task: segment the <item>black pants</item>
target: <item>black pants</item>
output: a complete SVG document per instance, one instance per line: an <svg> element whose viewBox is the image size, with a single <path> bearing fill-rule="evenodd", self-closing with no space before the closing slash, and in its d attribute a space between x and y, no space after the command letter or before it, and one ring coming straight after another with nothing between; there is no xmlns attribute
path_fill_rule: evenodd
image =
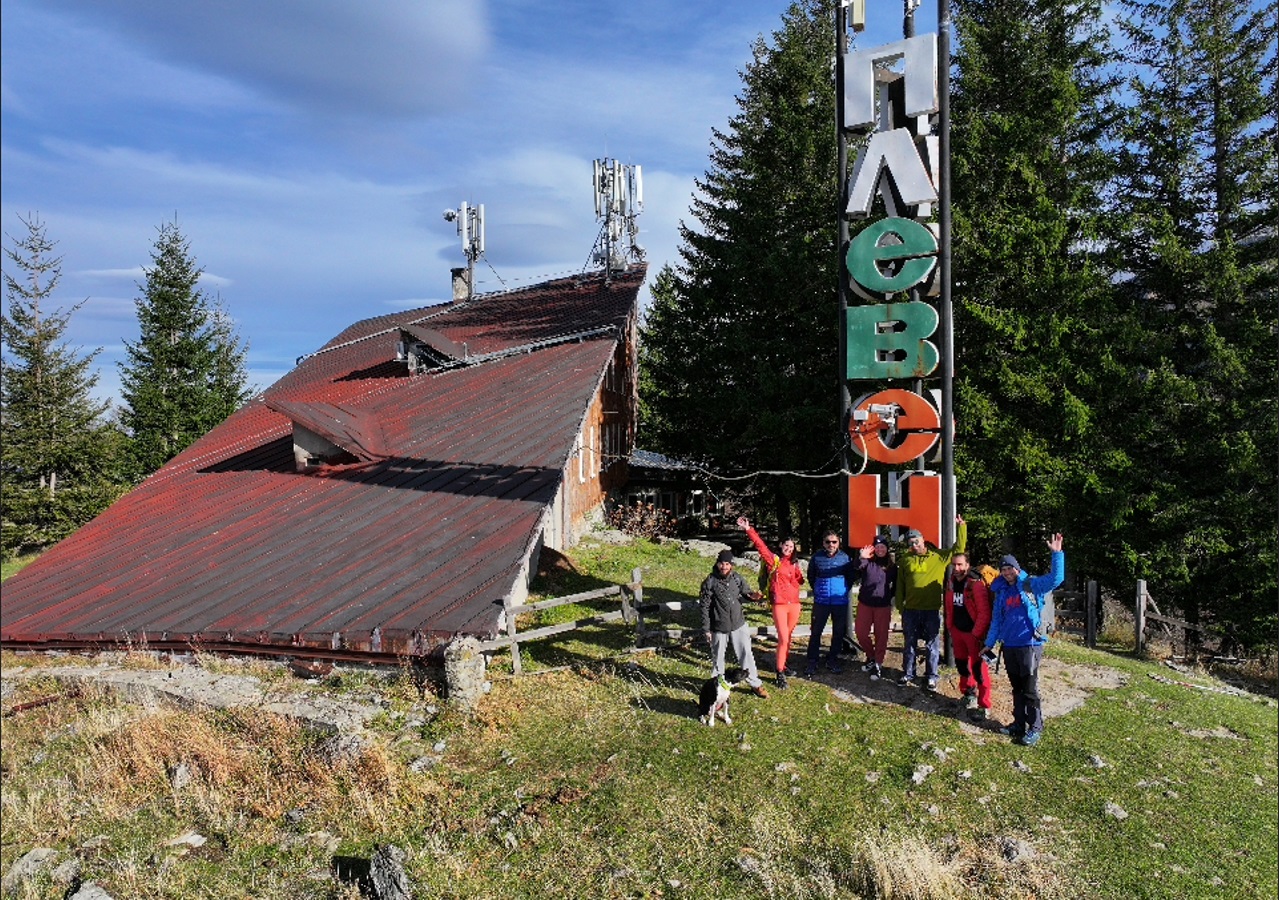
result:
<svg viewBox="0 0 1279 900"><path fill-rule="evenodd" d="M832 621L832 638L827 662L834 662L838 660L843 647L844 640L848 632L849 608L847 602L840 604L815 603L812 607L810 637L806 656L810 666L815 666L821 654L821 636L828 620Z"/></svg>
<svg viewBox="0 0 1279 900"><path fill-rule="evenodd" d="M1043 646L1008 647L1006 644L1003 648L1003 659L1011 686L1014 727L1025 732L1042 732L1044 725L1038 688L1038 675L1043 652Z"/></svg>

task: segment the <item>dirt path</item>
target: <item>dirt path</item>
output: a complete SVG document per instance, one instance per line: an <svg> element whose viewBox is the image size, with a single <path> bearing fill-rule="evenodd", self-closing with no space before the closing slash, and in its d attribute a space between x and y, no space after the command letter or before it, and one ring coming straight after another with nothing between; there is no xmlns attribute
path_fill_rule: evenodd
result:
<svg viewBox="0 0 1279 900"><path fill-rule="evenodd" d="M845 702L893 704L932 713L956 718L964 729L974 735L995 734L1000 726L1012 721L1010 688L1007 677L1002 671L992 677L992 709L988 720L978 724L970 723L966 715L958 686L958 673L952 668L942 667L937 692L931 692L917 685L899 686L896 679L901 673L896 669L885 669L885 677L874 683L860 669L860 662L846 666L839 676L822 670L813 680L829 685L837 698ZM1126 674L1104 666L1067 664L1053 658L1045 658L1042 663L1039 684L1043 713L1050 729L1052 719L1060 717L1081 706L1097 690L1116 689L1129 682Z"/></svg>

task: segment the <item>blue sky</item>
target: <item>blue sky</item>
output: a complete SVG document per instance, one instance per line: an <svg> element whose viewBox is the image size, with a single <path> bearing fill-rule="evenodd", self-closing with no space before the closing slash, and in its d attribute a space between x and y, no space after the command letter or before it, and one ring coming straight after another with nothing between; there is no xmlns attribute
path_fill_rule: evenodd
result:
<svg viewBox="0 0 1279 900"><path fill-rule="evenodd" d="M160 224L176 219L205 275L200 287L221 299L247 343L250 383L262 389L355 320L447 300L450 268L464 264L457 233L441 212L464 201L486 206L487 258L477 269L479 291L500 290L583 270L598 231L591 189L591 160L605 156L643 166L645 209L639 223L652 274L677 255L679 222L687 217L695 181L706 169L712 129L726 127L754 39L778 29L786 2L676 0L535 2L467 0L6 0L0 8L0 219L7 248L26 231L18 217L38 214L63 260L57 306L86 301L71 321L70 342L87 350L99 347L100 396L115 398L124 342L138 336L134 303ZM899 0L868 0L868 30L856 43L869 48L899 38L903 8ZM935 31L935 3L917 12L918 32Z"/></svg>

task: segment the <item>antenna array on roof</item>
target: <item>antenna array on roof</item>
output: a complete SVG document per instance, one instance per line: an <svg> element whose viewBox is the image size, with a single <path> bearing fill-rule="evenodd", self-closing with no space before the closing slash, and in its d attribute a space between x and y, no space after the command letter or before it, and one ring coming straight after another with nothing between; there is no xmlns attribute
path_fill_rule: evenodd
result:
<svg viewBox="0 0 1279 900"><path fill-rule="evenodd" d="M474 275L474 263L485 253L484 204L471 206L464 200L458 208L445 210L443 216L446 221L456 221L458 234L461 239L462 248L467 262L464 272L465 282L465 297L457 297L456 281L463 276L463 269L454 269L455 285L455 300L462 299L469 301L473 295Z"/></svg>
<svg viewBox="0 0 1279 900"><path fill-rule="evenodd" d="M642 174L640 165L626 165L615 159L596 159L593 164L596 219L603 222L592 253L592 260L605 268L607 278L615 270L625 270L630 262L643 261L645 250L637 241L639 231L637 219L643 208Z"/></svg>

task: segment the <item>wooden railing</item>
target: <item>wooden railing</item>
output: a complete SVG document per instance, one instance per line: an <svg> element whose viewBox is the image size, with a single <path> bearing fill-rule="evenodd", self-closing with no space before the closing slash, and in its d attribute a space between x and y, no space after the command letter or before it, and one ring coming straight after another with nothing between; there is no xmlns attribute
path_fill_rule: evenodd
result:
<svg viewBox="0 0 1279 900"><path fill-rule="evenodd" d="M1172 628L1180 628L1189 654L1190 632L1207 635L1222 636L1222 630L1213 626L1189 623L1183 620L1163 615L1147 589L1145 580L1138 580L1137 584L1135 610L1135 653L1139 656L1143 653L1146 641L1145 630L1149 623L1158 623L1170 640L1176 638Z"/></svg>
<svg viewBox="0 0 1279 900"><path fill-rule="evenodd" d="M1055 590L1048 595L1052 600L1057 631L1065 631L1082 635L1086 646L1090 648L1096 648L1100 605L1098 585L1096 581L1089 579L1083 591L1071 591Z"/></svg>
<svg viewBox="0 0 1279 900"><path fill-rule="evenodd" d="M613 585L594 590L522 605L504 606L507 634L479 644L481 651L486 652L507 648L511 650L513 675L523 674L519 644L543 639L583 627L622 620L628 624L637 624L636 610L642 598L641 569L632 570L632 583ZM517 621L519 616L526 613L542 611L566 605L583 603L613 597L620 597L621 609L603 612L584 618L519 632Z"/></svg>

